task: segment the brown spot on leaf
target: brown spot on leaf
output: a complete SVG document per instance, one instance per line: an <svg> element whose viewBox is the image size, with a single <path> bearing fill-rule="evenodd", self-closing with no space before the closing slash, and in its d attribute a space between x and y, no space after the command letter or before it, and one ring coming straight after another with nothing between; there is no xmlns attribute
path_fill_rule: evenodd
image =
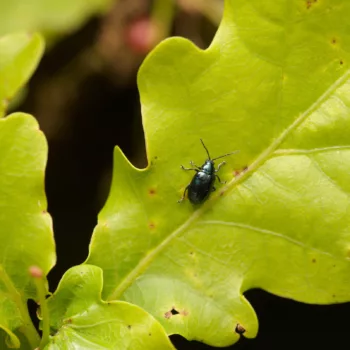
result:
<svg viewBox="0 0 350 350"><path fill-rule="evenodd" d="M339 64L340 62L340 65L342 65L344 64L343 60L340 60Z"/></svg>
<svg viewBox="0 0 350 350"><path fill-rule="evenodd" d="M222 197L224 195L225 191L220 191L219 195Z"/></svg>
<svg viewBox="0 0 350 350"><path fill-rule="evenodd" d="M155 228L155 224L152 222L150 222L148 226L149 226L150 229L154 229Z"/></svg>
<svg viewBox="0 0 350 350"><path fill-rule="evenodd" d="M243 326L238 323L236 326L235 331L236 333L241 335L245 333L246 331L246 330Z"/></svg>
<svg viewBox="0 0 350 350"><path fill-rule="evenodd" d="M306 3L306 8L309 9L316 3L317 3L317 0L307 0Z"/></svg>
<svg viewBox="0 0 350 350"><path fill-rule="evenodd" d="M312 263L316 263L316 259L314 257L312 260Z"/></svg>
<svg viewBox="0 0 350 350"><path fill-rule="evenodd" d="M127 325L127 328L130 330L132 326L131 325Z"/></svg>
<svg viewBox="0 0 350 350"><path fill-rule="evenodd" d="M247 171L248 170L248 166L244 166L243 168L234 170L233 174L235 177L241 174L242 173Z"/></svg>
<svg viewBox="0 0 350 350"><path fill-rule="evenodd" d="M156 189L152 188L151 187L148 191L148 192L150 196L154 196L156 193Z"/></svg>
<svg viewBox="0 0 350 350"><path fill-rule="evenodd" d="M188 311L184 310L183 310L179 313L183 316L188 316Z"/></svg>

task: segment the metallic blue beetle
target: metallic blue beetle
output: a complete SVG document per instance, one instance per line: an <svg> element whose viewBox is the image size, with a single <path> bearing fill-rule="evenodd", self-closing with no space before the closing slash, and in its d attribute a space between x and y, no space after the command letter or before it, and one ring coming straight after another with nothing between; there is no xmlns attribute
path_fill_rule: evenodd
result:
<svg viewBox="0 0 350 350"><path fill-rule="evenodd" d="M181 167L184 170L192 170L197 171L189 185L186 187L182 198L178 201L179 203L183 201L187 191L189 201L193 204L200 204L207 200L211 192L215 190L214 183L217 176L220 183L226 183L221 181L218 175L216 174L219 170L221 166L225 164L225 162L221 162L216 170L215 167L214 160L239 152L237 151L230 153L211 159L208 151L201 138L200 140L209 157L201 167L196 166L192 161L190 163L193 168L185 168L182 164Z"/></svg>

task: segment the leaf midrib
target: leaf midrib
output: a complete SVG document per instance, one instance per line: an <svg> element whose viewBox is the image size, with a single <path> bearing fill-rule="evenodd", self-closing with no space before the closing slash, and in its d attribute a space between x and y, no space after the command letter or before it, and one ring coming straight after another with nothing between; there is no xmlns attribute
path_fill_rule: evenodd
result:
<svg viewBox="0 0 350 350"><path fill-rule="evenodd" d="M212 196L181 225L169 235L156 247L143 258L136 266L121 282L108 297L108 300L117 300L133 282L138 277L148 268L158 254L163 251L173 239L180 235L187 228L212 206L212 204L220 198L220 193L227 192L232 189L236 185L242 182L247 178L264 163L283 142L293 130L294 130L308 118L338 87L344 84L350 74L350 70L348 70L325 91L318 99L287 128L264 150L248 168L246 171L242 172L221 189L219 194Z"/></svg>

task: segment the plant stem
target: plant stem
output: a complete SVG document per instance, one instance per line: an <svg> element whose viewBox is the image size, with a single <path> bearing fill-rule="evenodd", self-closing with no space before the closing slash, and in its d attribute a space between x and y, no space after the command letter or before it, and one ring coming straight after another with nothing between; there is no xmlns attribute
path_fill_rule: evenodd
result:
<svg viewBox="0 0 350 350"><path fill-rule="evenodd" d="M30 268L31 275L34 279L35 285L36 285L40 308L41 313L42 325L42 336L40 344L40 349L44 349L48 342L49 342L50 334L49 312L46 297L46 287L43 273L41 269L34 266Z"/></svg>
<svg viewBox="0 0 350 350"><path fill-rule="evenodd" d="M21 295L17 290L12 281L4 269L2 265L0 265L0 278L3 282L8 292L8 297L13 300L13 301L17 306L19 312L21 316L23 323L19 330L27 339L32 349L34 349L38 347L40 340L39 335L35 328L29 315L26 303L23 299Z"/></svg>
<svg viewBox="0 0 350 350"><path fill-rule="evenodd" d="M175 4L174 0L153 0L153 6L151 14L151 17L155 23L159 26L159 35L160 39L167 38L170 34L174 16L175 10Z"/></svg>

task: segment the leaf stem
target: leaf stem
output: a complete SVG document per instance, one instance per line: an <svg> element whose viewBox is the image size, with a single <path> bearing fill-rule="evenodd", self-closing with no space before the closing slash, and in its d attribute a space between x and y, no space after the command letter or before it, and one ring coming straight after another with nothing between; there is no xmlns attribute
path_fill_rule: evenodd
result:
<svg viewBox="0 0 350 350"><path fill-rule="evenodd" d="M175 10L175 5L174 0L153 0L153 6L151 16L152 20L158 25L159 35L159 39L163 39L169 36L171 31Z"/></svg>
<svg viewBox="0 0 350 350"><path fill-rule="evenodd" d="M37 292L39 300L38 304L40 305L41 316L42 322L42 336L40 344L40 349L44 349L48 342L49 342L50 334L49 312L46 297L46 288L43 271L39 267L33 266L29 270L31 275L34 279L35 284L37 289Z"/></svg>
<svg viewBox="0 0 350 350"><path fill-rule="evenodd" d="M26 303L23 299L21 295L16 288L2 265L0 263L0 278L3 282L8 292L8 297L16 304L22 319L23 325L19 327L19 331L26 337L30 345L33 349L38 347L40 340L39 334L35 328L30 317Z"/></svg>

